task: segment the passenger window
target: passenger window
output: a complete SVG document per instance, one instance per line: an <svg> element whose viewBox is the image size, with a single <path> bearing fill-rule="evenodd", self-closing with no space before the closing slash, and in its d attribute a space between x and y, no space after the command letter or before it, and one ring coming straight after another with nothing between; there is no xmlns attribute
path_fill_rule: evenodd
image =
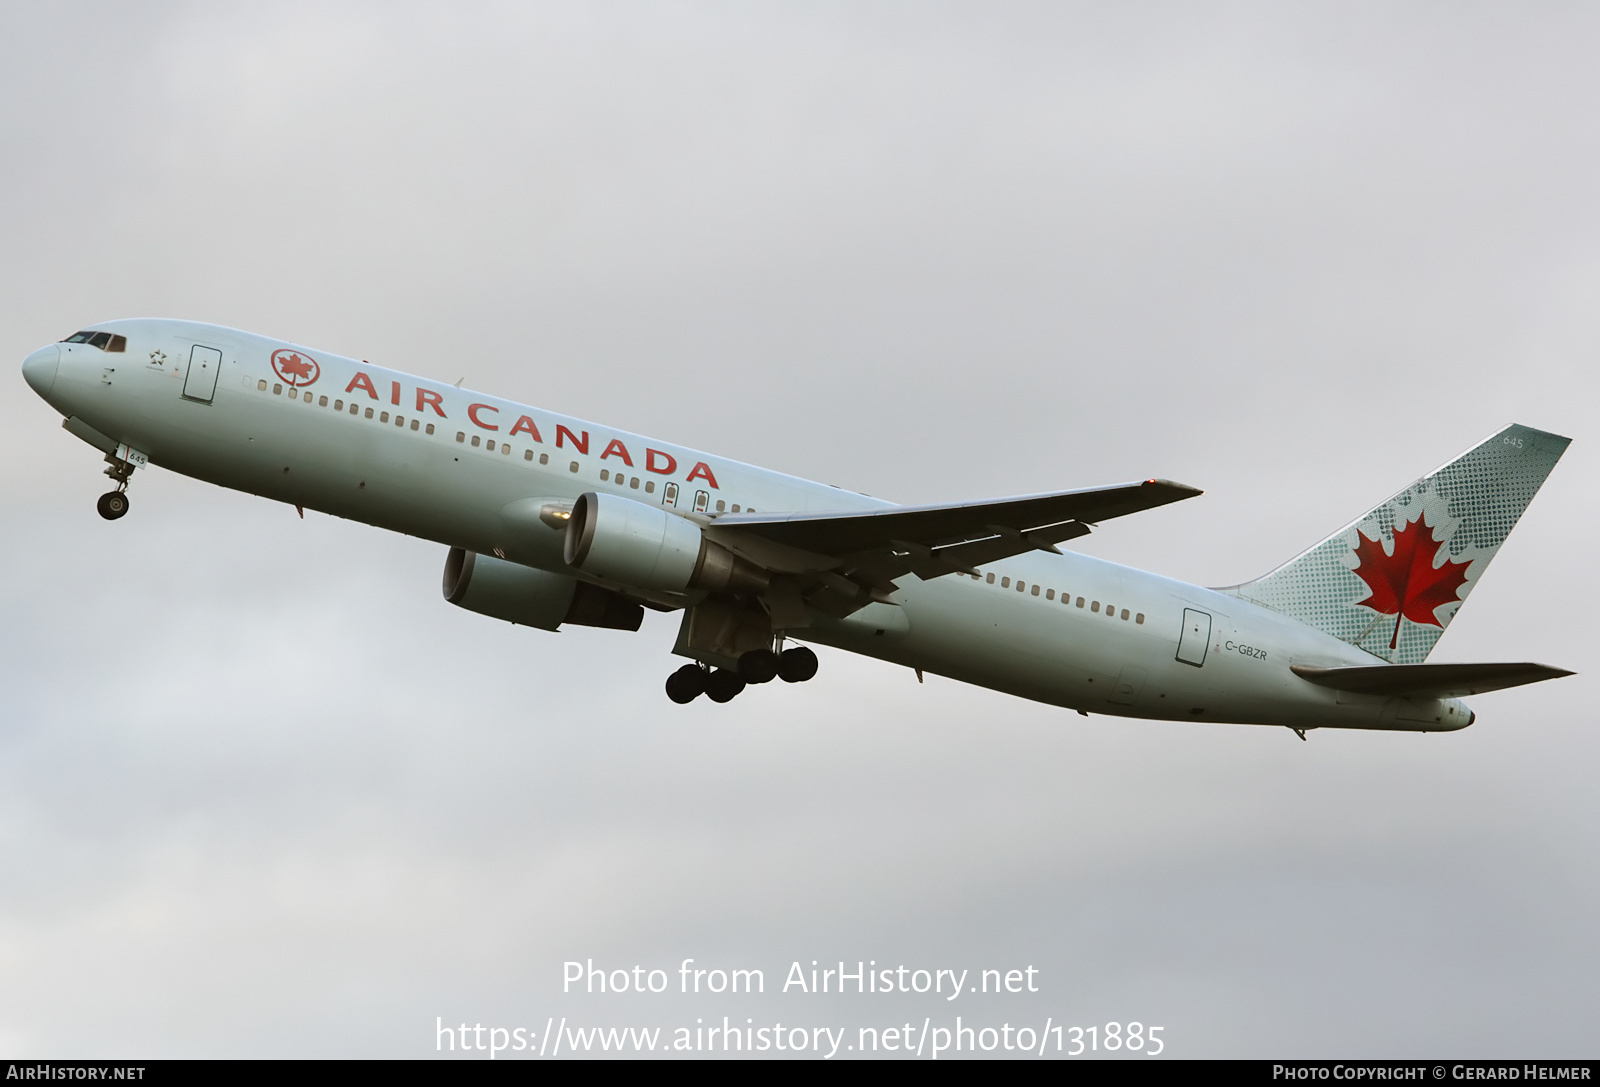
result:
<svg viewBox="0 0 1600 1087"><path fill-rule="evenodd" d="M1093 601L1091 605L1091 611L1098 613L1101 605L1099 601Z"/></svg>
<svg viewBox="0 0 1600 1087"><path fill-rule="evenodd" d="M459 443L463 443L465 440L465 436L464 432L458 432L455 440Z"/></svg>
<svg viewBox="0 0 1600 1087"><path fill-rule="evenodd" d="M1144 613L1137 613L1135 617L1135 621L1137 625L1143 625L1145 621L1145 617Z"/></svg>
<svg viewBox="0 0 1600 1087"><path fill-rule="evenodd" d="M1120 618L1125 621L1130 618L1130 613L1127 608L1122 609L1120 614Z"/></svg>
<svg viewBox="0 0 1600 1087"><path fill-rule="evenodd" d="M477 435L473 435L470 442L471 446L475 448L481 446L481 437Z"/></svg>
<svg viewBox="0 0 1600 1087"><path fill-rule="evenodd" d="M426 425L425 434L430 436L435 433L435 428L434 424L430 423Z"/></svg>
<svg viewBox="0 0 1600 1087"><path fill-rule="evenodd" d="M609 469L602 468L600 472L600 479L602 482L609 481L610 476Z"/></svg>
<svg viewBox="0 0 1600 1087"><path fill-rule="evenodd" d="M267 383L263 378L257 382L258 391L266 391L267 387Z"/></svg>
<svg viewBox="0 0 1600 1087"><path fill-rule="evenodd" d="M418 430L420 425L419 420L413 418L410 423L410 429L414 432Z"/></svg>
<svg viewBox="0 0 1600 1087"><path fill-rule="evenodd" d="M318 405L320 407L327 407L329 402L327 396L322 396L319 398Z"/></svg>
<svg viewBox="0 0 1600 1087"><path fill-rule="evenodd" d="M991 585L995 583L995 574L991 572L986 575L986 582Z"/></svg>
<svg viewBox="0 0 1600 1087"><path fill-rule="evenodd" d="M334 401L334 410L342 412L344 408L344 403L341 398Z"/></svg>
<svg viewBox="0 0 1600 1087"><path fill-rule="evenodd" d="M695 512L705 513L709 506L709 494L705 491L701 490L696 492L693 508Z"/></svg>
<svg viewBox="0 0 1600 1087"><path fill-rule="evenodd" d="M542 465L548 465L548 454L541 453L539 457L539 463Z"/></svg>
<svg viewBox="0 0 1600 1087"><path fill-rule="evenodd" d="M534 452L531 448L526 450L525 451L524 460L527 462L531 462L534 458Z"/></svg>
<svg viewBox="0 0 1600 1087"><path fill-rule="evenodd" d="M654 493L655 487L655 482L653 481L646 481L644 487L646 494Z"/></svg>
<svg viewBox="0 0 1600 1087"><path fill-rule="evenodd" d="M1011 579L1008 577L1003 577L1001 580L1001 588L1009 588L1011 584Z"/></svg>
<svg viewBox="0 0 1600 1087"><path fill-rule="evenodd" d="M1019 580L1016 585L1016 588L1019 593L1026 591L1026 585L1023 581Z"/></svg>
<svg viewBox="0 0 1600 1087"><path fill-rule="evenodd" d="M1036 597L1040 595L1040 588L1038 584L1033 584L1031 591L1031 595Z"/></svg>
<svg viewBox="0 0 1600 1087"><path fill-rule="evenodd" d="M572 461L569 466L569 471L576 474L579 470L579 462L575 461Z"/></svg>
<svg viewBox="0 0 1600 1087"><path fill-rule="evenodd" d="M1085 602L1085 597L1079 596L1076 600L1076 607L1080 609L1084 608Z"/></svg>
<svg viewBox="0 0 1600 1087"><path fill-rule="evenodd" d="M718 499L716 505L716 512L720 513L725 512L726 507L725 500Z"/></svg>
<svg viewBox="0 0 1600 1087"><path fill-rule="evenodd" d="M1046 599L1053 601L1055 598L1055 589L1047 589L1045 595Z"/></svg>
<svg viewBox="0 0 1600 1087"><path fill-rule="evenodd" d="M501 445L501 452L503 456L509 456L513 448L507 443Z"/></svg>
<svg viewBox="0 0 1600 1087"><path fill-rule="evenodd" d="M395 425L398 427L404 427L405 423L404 417L400 415L395 415Z"/></svg>
<svg viewBox="0 0 1600 1087"><path fill-rule="evenodd" d="M283 388L282 384L275 383L273 386L273 391L274 395L281 395Z"/></svg>
<svg viewBox="0 0 1600 1087"><path fill-rule="evenodd" d="M494 439L487 439L486 446L487 451L492 452L496 449L496 444Z"/></svg>
<svg viewBox="0 0 1600 1087"><path fill-rule="evenodd" d="M731 508L732 512L736 513L741 512L740 504L734 503Z"/></svg>
<svg viewBox="0 0 1600 1087"><path fill-rule="evenodd" d="M299 395L299 391L297 388L291 387L288 394L288 398L291 400L296 400Z"/></svg>
<svg viewBox="0 0 1600 1087"><path fill-rule="evenodd" d="M374 409L370 407L367 407L364 412L364 417L368 419L373 418L374 414Z"/></svg>
<svg viewBox="0 0 1600 1087"><path fill-rule="evenodd" d="M354 415L358 415L360 410L359 405L354 402L351 402L348 409L350 414Z"/></svg>
<svg viewBox="0 0 1600 1087"><path fill-rule="evenodd" d="M638 489L641 480L637 477L632 477L629 485L631 489Z"/></svg>

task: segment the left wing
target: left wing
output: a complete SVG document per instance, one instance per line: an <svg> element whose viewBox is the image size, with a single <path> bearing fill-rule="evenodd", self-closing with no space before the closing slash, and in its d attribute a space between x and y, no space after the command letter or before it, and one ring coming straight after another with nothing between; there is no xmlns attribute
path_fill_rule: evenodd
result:
<svg viewBox="0 0 1600 1087"><path fill-rule="evenodd" d="M1147 480L1139 483L948 505L772 515L740 513L720 515L706 529L708 537L768 571L801 579L788 589L803 593L807 602L836 614L846 614L893 591L895 579L911 573L925 580L951 573L975 574L977 566L1036 549L1060 553L1054 544L1087 534L1094 523L1197 496L1201 490L1167 480Z"/></svg>

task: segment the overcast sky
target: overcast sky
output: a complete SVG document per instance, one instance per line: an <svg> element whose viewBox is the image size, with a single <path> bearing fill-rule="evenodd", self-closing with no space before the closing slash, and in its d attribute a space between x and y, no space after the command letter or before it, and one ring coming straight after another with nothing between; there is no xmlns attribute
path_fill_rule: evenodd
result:
<svg viewBox="0 0 1600 1087"><path fill-rule="evenodd" d="M1590 5L8 4L0 11L0 357L11 360L100 319L167 315L227 324L492 392L898 501L927 503L1166 476L1206 489L1204 498L1114 522L1073 547L1208 585L1255 577L1509 421L1575 440L1432 660L1542 660L1580 676L1472 700L1478 724L1452 736L1135 722L1079 715L824 649L818 679L676 708L662 694L677 619L652 613L641 632L516 630L439 599L444 548L148 470L137 473L124 521L97 517L101 462L11 370L0 410L0 1054L20 1056L420 1056L434 1052L436 1022L678 1026L698 1019L869 1026L963 1014L968 1024L1159 1023L1172 1056L1595 1056L1600 1006L1600 809L1593 774L1600 302L1600 11ZM967 969L1037 966L1040 992L956 1006L924 998L809 998L776 992L791 961ZM758 998L562 996L563 961L673 969L682 959L767 972Z"/></svg>

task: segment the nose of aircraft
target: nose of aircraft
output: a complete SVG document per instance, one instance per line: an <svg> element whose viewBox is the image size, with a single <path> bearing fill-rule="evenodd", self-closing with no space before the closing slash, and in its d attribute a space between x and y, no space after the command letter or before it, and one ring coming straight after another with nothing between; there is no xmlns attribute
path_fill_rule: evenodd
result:
<svg viewBox="0 0 1600 1087"><path fill-rule="evenodd" d="M51 344L33 352L24 360L22 368L24 379L41 397L48 398L56 378L61 350L57 344Z"/></svg>

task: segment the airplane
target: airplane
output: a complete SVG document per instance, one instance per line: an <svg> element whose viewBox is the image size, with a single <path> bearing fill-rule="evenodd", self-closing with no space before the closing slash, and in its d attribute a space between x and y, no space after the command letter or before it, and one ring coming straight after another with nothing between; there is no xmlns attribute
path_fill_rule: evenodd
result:
<svg viewBox="0 0 1600 1087"><path fill-rule="evenodd" d="M1230 587L1203 588L1059 548L1102 522L1195 497L1200 490L1164 479L941 505L903 506L353 359L221 326L168 319L125 319L97 324L26 356L24 379L62 417L65 430L104 453L115 486L97 505L108 521L125 516L132 473L148 464L280 502L434 541L447 547L442 588L450 604L510 623L552 631L567 625L638 631L646 610L682 613L673 653L688 660L665 681L670 701L726 703L754 684L811 680L820 665L811 642L1075 711L1132 718L1287 726L1300 737L1317 727L1429 732L1465 729L1476 719L1462 697L1573 674L1537 663L1427 664L1429 654L1570 441L1520 424L1506 427L1262 577Z"/></svg>

